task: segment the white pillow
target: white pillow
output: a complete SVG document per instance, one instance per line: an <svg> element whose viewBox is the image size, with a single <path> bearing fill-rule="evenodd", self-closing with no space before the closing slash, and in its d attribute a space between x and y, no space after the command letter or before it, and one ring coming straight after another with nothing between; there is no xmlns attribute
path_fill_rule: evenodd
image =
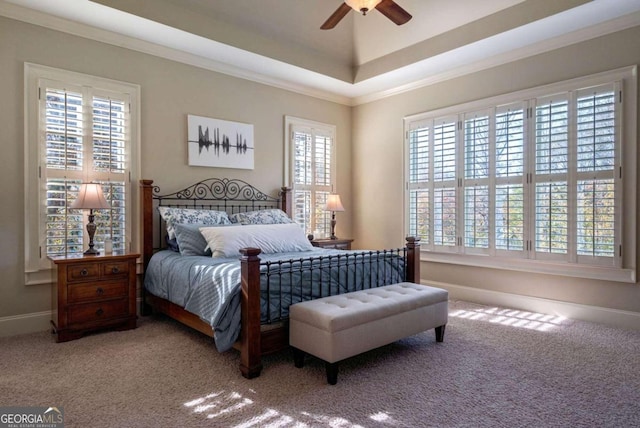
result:
<svg viewBox="0 0 640 428"><path fill-rule="evenodd" d="M313 249L302 228L298 224L293 223L289 224L247 225L239 227L201 227L200 231L206 240L214 258L231 257L240 256L239 249L249 247L260 248L263 253L271 253L305 251L309 251Z"/></svg>

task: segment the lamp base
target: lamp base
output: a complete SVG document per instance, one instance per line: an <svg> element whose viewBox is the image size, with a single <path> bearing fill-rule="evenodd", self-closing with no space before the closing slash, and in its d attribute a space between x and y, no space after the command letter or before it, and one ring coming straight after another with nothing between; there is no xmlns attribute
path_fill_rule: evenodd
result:
<svg viewBox="0 0 640 428"><path fill-rule="evenodd" d="M337 237L335 234L335 227L337 222L336 221L335 216L335 212L332 212L332 218L330 223L331 225L331 232L330 239L333 240L337 239Z"/></svg>
<svg viewBox="0 0 640 428"><path fill-rule="evenodd" d="M94 237L97 227L94 222L95 216L91 208L88 218L90 222L86 226L87 231L89 236L89 249L84 252L84 255L99 255L99 251L94 248Z"/></svg>

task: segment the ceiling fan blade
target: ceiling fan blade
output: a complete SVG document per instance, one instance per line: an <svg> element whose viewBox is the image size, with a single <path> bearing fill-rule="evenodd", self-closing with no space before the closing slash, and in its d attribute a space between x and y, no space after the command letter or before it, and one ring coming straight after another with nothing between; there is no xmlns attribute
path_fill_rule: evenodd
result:
<svg viewBox="0 0 640 428"><path fill-rule="evenodd" d="M397 25L402 25L409 21L413 17L409 13L397 4L392 0L382 0L376 7L376 9Z"/></svg>
<svg viewBox="0 0 640 428"><path fill-rule="evenodd" d="M337 10L328 18L320 28L324 30L331 29L335 27L347 14L349 12L353 9L345 3L341 4Z"/></svg>

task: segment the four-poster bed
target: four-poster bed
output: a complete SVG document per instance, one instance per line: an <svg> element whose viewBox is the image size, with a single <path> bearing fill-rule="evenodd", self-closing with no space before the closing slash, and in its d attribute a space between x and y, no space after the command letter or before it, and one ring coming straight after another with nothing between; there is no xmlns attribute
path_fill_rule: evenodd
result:
<svg viewBox="0 0 640 428"><path fill-rule="evenodd" d="M210 257L195 257L185 256L165 250L166 224L157 207L226 212L232 217L259 212L283 211L291 217L291 197L289 188L281 188L277 197L269 196L242 180L213 178L204 180L173 193L162 194L152 180L141 180L141 199L144 283L142 294L144 315L149 314L152 309L168 316L215 339L235 328L233 319L239 318L238 334L233 347L240 351L240 371L245 378L258 377L262 369L261 356L278 351L288 346L288 305L300 301L403 281L419 283L419 240L407 238L406 247L401 249L373 251L352 251L317 249L283 254L264 254L260 248L242 248L233 260L238 266L216 264L209 266ZM168 282L167 288L177 286L166 278L174 275L174 265L190 262L189 279L206 271L207 281L216 275L208 273L225 269L235 272L229 288L236 294L232 297L217 296L224 306L224 316L198 314L184 308L207 305L207 303L193 303L195 295L212 293L207 288L193 282L186 285L188 292L149 291L153 282ZM243 231L243 225L229 228L207 229L229 239L232 230ZM172 294L185 294L186 306L178 298L172 298ZM151 273L149 264L161 266ZM209 241L209 247L217 245L214 241ZM209 317L216 320L213 326ZM220 318L225 327L220 327Z"/></svg>

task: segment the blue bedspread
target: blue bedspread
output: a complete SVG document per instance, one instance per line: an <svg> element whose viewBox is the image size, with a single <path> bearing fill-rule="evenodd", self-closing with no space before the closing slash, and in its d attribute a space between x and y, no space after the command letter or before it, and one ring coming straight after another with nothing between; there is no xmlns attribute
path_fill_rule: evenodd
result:
<svg viewBox="0 0 640 428"><path fill-rule="evenodd" d="M299 301L395 282L404 280L404 262L396 255L372 255L362 256L354 263L336 263L328 257L355 252L340 250L316 249L311 251L260 255L262 272L270 271L262 275L261 288L261 317L263 323L288 316L288 306ZM170 301L197 315L213 327L216 347L220 352L230 349L239 336L241 319L240 306L241 275L239 258L215 258L200 256L184 256L172 251L161 251L153 255L145 274L144 287L154 295ZM313 263L299 259L323 256L322 260L314 259ZM373 269L370 262L374 259L383 259L383 263L377 263ZM292 261L281 265L277 264L277 260ZM272 262L270 267L263 264L268 261Z"/></svg>

